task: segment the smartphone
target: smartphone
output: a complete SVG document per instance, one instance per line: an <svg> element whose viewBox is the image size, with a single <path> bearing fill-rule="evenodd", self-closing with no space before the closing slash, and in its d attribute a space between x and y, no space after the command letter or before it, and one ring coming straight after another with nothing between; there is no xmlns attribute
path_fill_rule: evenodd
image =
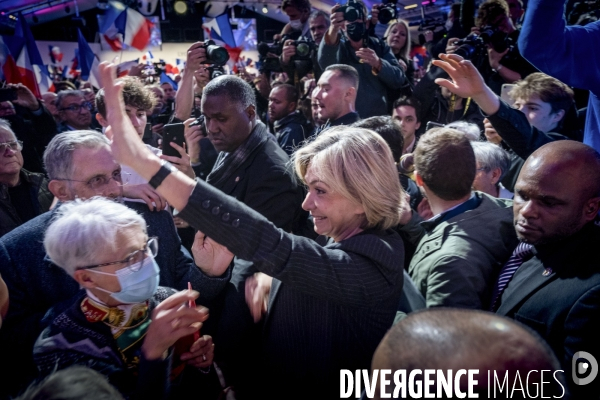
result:
<svg viewBox="0 0 600 400"><path fill-rule="evenodd" d="M513 84L503 84L501 88L501 99L507 103L508 105L512 107L514 105L515 101L509 94L509 93L515 85Z"/></svg>
<svg viewBox="0 0 600 400"><path fill-rule="evenodd" d="M147 123L143 134L142 139L145 144L151 144L153 136L152 133L152 127L151 123Z"/></svg>
<svg viewBox="0 0 600 400"><path fill-rule="evenodd" d="M17 93L15 89L9 88L3 88L1 89L0 90L0 102L9 101L13 101L17 99Z"/></svg>
<svg viewBox="0 0 600 400"><path fill-rule="evenodd" d="M174 142L183 148L185 141L184 131L185 127L183 123L177 123L175 124L171 124L165 125L163 129L162 154L169 156L173 156L181 158L181 156L177 150L170 145L171 142Z"/></svg>

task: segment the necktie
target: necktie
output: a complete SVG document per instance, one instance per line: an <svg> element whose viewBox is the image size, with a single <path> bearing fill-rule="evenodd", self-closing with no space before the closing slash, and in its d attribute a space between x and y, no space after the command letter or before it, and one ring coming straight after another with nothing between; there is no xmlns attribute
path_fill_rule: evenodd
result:
<svg viewBox="0 0 600 400"><path fill-rule="evenodd" d="M521 242L516 248L513 253L500 272L498 280L494 289L490 310L492 311L496 311L499 305L498 303L501 295L517 270L525 261L532 257L533 253L533 245Z"/></svg>

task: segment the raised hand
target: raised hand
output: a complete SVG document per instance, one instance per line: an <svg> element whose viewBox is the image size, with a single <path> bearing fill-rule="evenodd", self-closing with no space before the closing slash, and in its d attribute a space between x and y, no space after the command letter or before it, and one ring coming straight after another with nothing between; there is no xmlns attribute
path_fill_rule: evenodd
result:
<svg viewBox="0 0 600 400"><path fill-rule="evenodd" d="M202 306L188 307L190 300L193 301L198 297L199 293L195 291L186 290L175 294L162 302L152 312L152 321L148 328L142 347L142 351L148 360L164 359L167 351L178 339L193 334L201 328L202 324L208 317L208 309Z"/></svg>
<svg viewBox="0 0 600 400"><path fill-rule="evenodd" d="M205 235L203 232L198 231L195 236L194 242L192 246L192 251L195 263L207 276L219 276L223 275L231 263L234 256L225 246L219 244Z"/></svg>

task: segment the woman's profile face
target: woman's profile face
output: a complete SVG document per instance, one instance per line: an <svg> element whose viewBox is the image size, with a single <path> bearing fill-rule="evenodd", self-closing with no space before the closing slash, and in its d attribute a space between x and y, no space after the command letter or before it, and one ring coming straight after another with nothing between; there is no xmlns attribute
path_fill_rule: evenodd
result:
<svg viewBox="0 0 600 400"><path fill-rule="evenodd" d="M332 238L337 242L353 236L362 231L361 226L365 219L364 208L360 205L355 204L338 193L334 192L328 184L320 179L311 166L308 167L305 177L308 188L308 193L302 205L303 209L308 210L313 218L315 232Z"/></svg>
<svg viewBox="0 0 600 400"><path fill-rule="evenodd" d="M395 54L399 52L406 44L407 35L407 31L405 27L402 23L396 23L391 29L389 34L387 38L387 43Z"/></svg>

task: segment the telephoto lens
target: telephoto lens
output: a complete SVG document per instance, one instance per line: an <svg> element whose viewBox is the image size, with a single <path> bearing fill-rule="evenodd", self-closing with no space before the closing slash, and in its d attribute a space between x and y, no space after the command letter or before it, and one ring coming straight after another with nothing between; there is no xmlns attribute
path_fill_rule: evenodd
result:
<svg viewBox="0 0 600 400"><path fill-rule="evenodd" d="M218 65L222 65L226 64L229 59L229 55L227 51L224 47L217 46L213 40L208 40L204 42L204 46L206 50L207 63Z"/></svg>

